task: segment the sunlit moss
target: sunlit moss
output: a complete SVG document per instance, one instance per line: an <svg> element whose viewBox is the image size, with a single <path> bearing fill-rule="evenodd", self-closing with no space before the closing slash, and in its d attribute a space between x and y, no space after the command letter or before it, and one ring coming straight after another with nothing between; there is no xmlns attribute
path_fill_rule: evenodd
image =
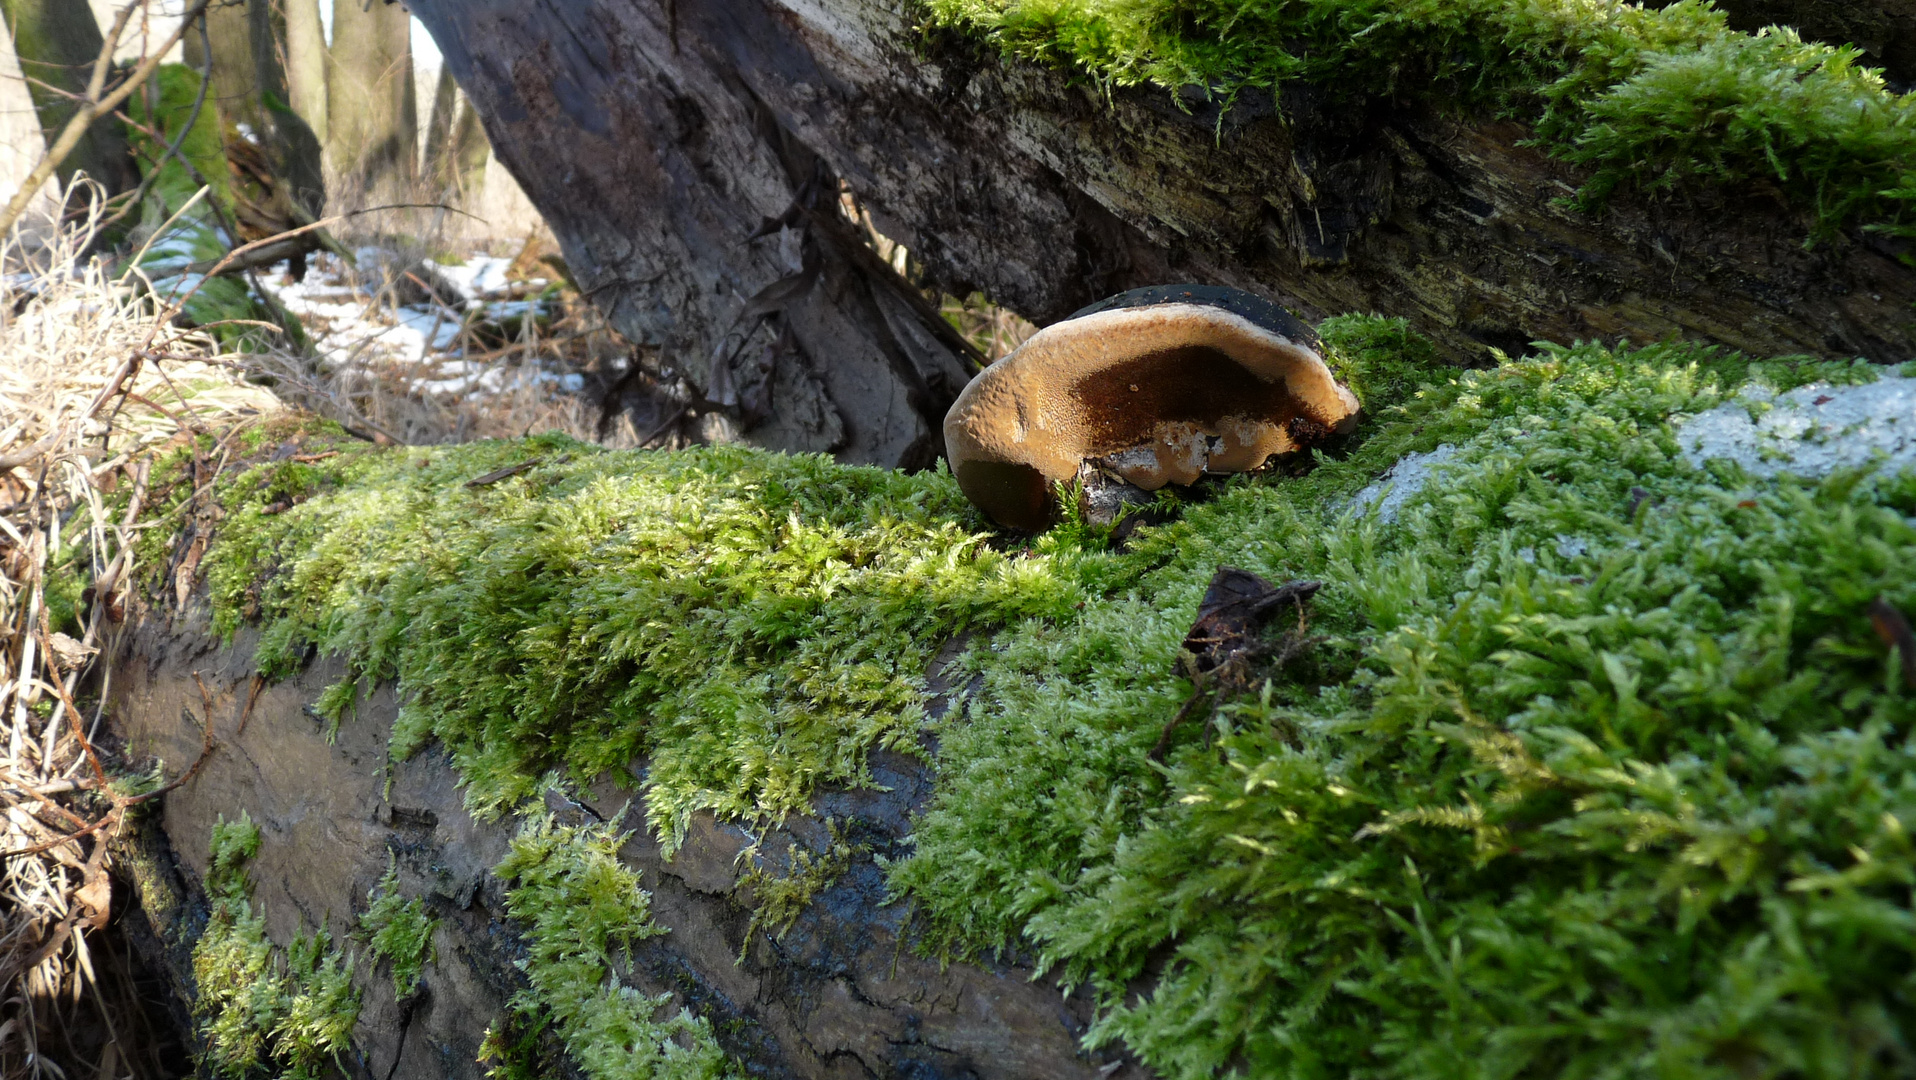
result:
<svg viewBox="0 0 1916 1080"><path fill-rule="evenodd" d="M434 956L433 936L438 920L427 913L422 898L407 900L399 893L396 862L370 893L371 904L359 919L360 931L365 934L371 956L390 961L395 999L407 999L417 988L425 966Z"/></svg>
<svg viewBox="0 0 1916 1080"><path fill-rule="evenodd" d="M1916 99L1888 91L1878 71L1859 67L1860 49L1804 42L1786 27L1740 34L1705 0L1687 0L1653 11L1620 0L1225 0L924 0L925 25L983 37L1008 55L1073 69L1108 85L1152 85L1177 91L1194 85L1225 99L1302 80L1351 98L1438 97L1467 107L1496 109L1533 121L1546 148L1595 170L1580 197L1595 207L1622 183L1648 191L1759 182L1784 192L1813 215L1819 236L1854 223L1901 231L1916 223Z"/></svg>
<svg viewBox="0 0 1916 1080"><path fill-rule="evenodd" d="M529 951L524 967L531 990L515 999L514 1008L536 1022L553 1024L570 1057L590 1080L722 1080L740 1075L714 1041L709 1023L685 1010L670 1012L670 994L648 997L620 984L613 973L614 958L637 942L666 933L651 918L649 894L640 887L638 875L617 857L624 838L611 827L567 827L537 815L527 821L495 874L511 883L507 911L527 928ZM507 1048L495 1042L492 1052L508 1058Z"/></svg>
<svg viewBox="0 0 1916 1080"><path fill-rule="evenodd" d="M748 866L737 882L738 889L750 896L752 915L741 945L741 963L755 934L762 930L771 938L781 938L819 893L832 886L844 873L854 857L868 849L849 840L843 822L827 820L828 841L823 851L813 852L795 840L789 847L782 873L775 872L766 855L756 844L741 853L739 859Z"/></svg>
<svg viewBox="0 0 1916 1080"><path fill-rule="evenodd" d="M213 1074L238 1080L265 1072L295 1080L316 1080L338 1064L338 1056L348 1048L361 1006L352 982L353 960L340 954L324 930L297 937L282 957L265 934L263 918L252 910L245 866L257 853L261 842L258 828L243 811L238 821L215 823L211 843L211 860L204 884L211 910L208 925L194 948L193 963L204 1067Z"/></svg>
<svg viewBox="0 0 1916 1080"><path fill-rule="evenodd" d="M917 826L918 856L894 869L894 887L916 899L938 941L1026 946L1104 995L1092 1041L1120 1040L1165 1076L1899 1075L1905 1068L1916 854L1904 831L1916 814L1912 700L1864 610L1874 596L1916 607L1916 480L1864 475L1755 484L1729 466L1692 467L1679 453L1674 424L1721 401L1752 366L1681 346L1620 353L1585 347L1429 384L1353 454L1279 490L1244 483L1140 543L1134 573L1073 618L1012 626L963 661L985 690L940 724L940 792ZM1282 675L1177 744L1163 770L1145 755L1187 692L1174 655L1208 575L1220 564L1326 583L1316 600L1327 665ZM1405 450L1457 445L1449 471L1387 524L1351 505L1350 496ZM1788 361L1755 372L1854 381L1867 370Z"/></svg>
<svg viewBox="0 0 1916 1080"><path fill-rule="evenodd" d="M672 846L693 810L762 818L804 809L816 783L859 781L871 748L912 746L923 717L922 675L940 641L963 630L1071 607L1078 595L1041 560L1016 558L992 548L948 475L910 476L740 448L670 453L614 453L556 437L390 453L351 453L316 465L301 489L329 493L269 515L285 467L257 468L228 487L222 539L206 561L220 625L233 626L250 606L264 616L261 670L283 673L313 646L351 658L354 676L324 696L321 710L336 718L351 706L354 680L397 677L405 700L393 740L399 757L436 738L453 754L476 810L498 814L538 790L550 770L624 776L644 756L647 811ZM537 456L545 462L517 477L473 490L465 480Z"/></svg>
<svg viewBox="0 0 1916 1080"><path fill-rule="evenodd" d="M345 655L358 682L396 678L402 701L394 752L442 742L482 811L519 812L554 775L611 776L635 787L668 847L695 808L754 823L808 808L819 783L860 783L873 746L920 754L929 658L957 632L978 631L949 676L976 689L937 722L936 790L890 880L928 948L954 955L1010 945L1097 989L1104 1006L1090 1039L1121 1041L1162 1076L1891 1075L1904 1069L1916 854L1903 832L1916 815L1908 691L1863 609L1876 596L1916 609L1916 480L1868 474L1758 482L1725 465L1692 466L1677 449L1677 426L1753 379L1781 386L1873 380L1874 369L1791 358L1760 362L1688 346L1555 349L1487 371L1451 371L1400 324L1365 317L1324 327L1333 359L1366 399L1366 427L1306 470L1236 478L1180 500L1176 519L1112 545L1110 532L1069 526L1027 542L992 536L942 472L908 476L744 449L615 454L554 437L453 448L351 449L300 474L265 466L220 490L227 515L207 566L222 626L257 613L266 670L287 671L315 647ZM532 951L521 1017L548 1020L591 1075L618 1075L636 1051L695 1073L723 1068L703 1026L607 979L633 941L658 929L610 830L561 828L534 813L503 867ZM1220 565L1318 582L1310 656L1184 729L1161 764L1148 753L1189 693L1176 657L1207 581ZM1352 499L1406 453L1455 446L1447 472L1385 522ZM756 925L776 931L835 851L808 865ZM537 457L541 463L493 486L465 481ZM327 698L348 708L352 681Z"/></svg>

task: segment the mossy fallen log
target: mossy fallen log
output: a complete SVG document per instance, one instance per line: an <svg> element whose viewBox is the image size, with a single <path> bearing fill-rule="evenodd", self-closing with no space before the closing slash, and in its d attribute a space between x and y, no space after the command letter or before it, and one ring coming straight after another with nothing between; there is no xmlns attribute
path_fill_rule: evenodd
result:
<svg viewBox="0 0 1916 1080"><path fill-rule="evenodd" d="M618 453L553 438L384 450L271 424L233 435L227 474L158 470L153 502L177 527L147 533L148 605L114 677L113 717L131 752L190 762L208 715L220 745L194 782L168 796L161 822L189 876L205 878L213 827L245 810L262 835L228 926L262 918L292 1003L357 953L350 1070L468 1070L482 1040L499 1069L575 1069L584 1076L868 1075L1459 1076L1897 1076L1909 1070L1916 697L1880 613L1916 611L1916 447L1890 422L1912 382L1864 363L1766 362L1689 346L1554 349L1486 371L1451 371L1401 321L1347 317L1322 324L1329 360L1371 417L1346 443L1152 507L1154 524L1066 522L1036 539L995 535L941 471L909 475L742 448ZM1314 584L1308 642L1275 668L1250 666L1200 705L1178 652L1218 567ZM389 929L414 900L431 933ZM167 931L178 955L198 930L190 913Z"/></svg>
<svg viewBox="0 0 1916 1080"><path fill-rule="evenodd" d="M130 876L153 933L135 938L194 1006L190 1020L209 1076L327 1075L332 1062L349 1077L486 1076L682 1077L769 1076L1139 1076L1121 1051L1084 1052L1077 1041L1092 1017L1088 992L1061 996L1053 979L1031 982L1029 963L942 963L912 950L909 905L888 905L879 856L902 854L909 816L931 787L925 762L882 751L872 756L867 788L819 790L809 814L749 824L693 813L668 859L631 794L607 782L535 801L507 820L475 818L445 753L387 762L387 740L398 706L390 687L365 696L333 735L311 705L348 672L337 660L255 690L256 631L221 647L201 608L171 625L143 623L116 679L118 729L135 751L182 763L196 754L207 686L218 749L190 786L170 795ZM218 858L242 818L254 837L242 858Z"/></svg>
<svg viewBox="0 0 1916 1080"><path fill-rule="evenodd" d="M421 0L415 8L483 117L495 147L558 234L582 285L631 339L651 344L724 412L722 387L773 385L774 413L746 437L772 448L836 451L846 461L923 465L940 417L966 372L909 301L912 291L846 229L846 196L923 268L914 284L961 297L978 291L1043 325L1124 288L1185 280L1244 287L1312 317L1361 310L1408 318L1456 363L1488 363L1488 347L1519 356L1534 342L1692 340L1750 352L1900 362L1916 354L1916 275L1906 232L1916 216L1916 105L1861 69L1862 55L1775 34L1740 34L1699 2L1648 13L1631 4L1505 2L1123 5L956 0L905 6L732 0L694 4Z"/></svg>

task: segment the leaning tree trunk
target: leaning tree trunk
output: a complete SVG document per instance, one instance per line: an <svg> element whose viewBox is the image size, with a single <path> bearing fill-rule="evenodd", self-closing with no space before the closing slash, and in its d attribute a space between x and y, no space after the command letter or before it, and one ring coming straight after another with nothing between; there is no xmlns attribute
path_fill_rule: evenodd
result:
<svg viewBox="0 0 1916 1080"><path fill-rule="evenodd" d="M1806 353L1903 361L1916 352L1916 278L1885 241L1858 234L1805 250L1806 223L1793 212L1742 200L1682 205L1620 199L1598 219L1559 205L1583 176L1522 143L1531 132L1516 122L1466 119L1413 104L1347 109L1293 86L1276 107L1247 95L1226 115L1196 94L1181 103L1159 90L1104 92L1055 72L1003 61L966 42L925 39L894 7L847 0L539 0L418 0L412 5L484 118L497 153L559 235L574 275L628 337L660 346L670 365L764 445L837 450L846 460L922 463L935 448L939 417L965 372L906 284L867 257L840 212L842 186L924 265L927 285L958 296L980 291L1041 324L1122 288L1184 279L1234 285L1263 293L1309 317L1355 310L1407 316L1460 362L1546 340L1690 337L1766 355ZM771 401L762 419L740 402Z"/></svg>
<svg viewBox="0 0 1916 1080"><path fill-rule="evenodd" d="M89 5L75 0L0 0L0 15L4 15L42 130L49 143L65 127L75 108L67 94L85 94L93 68L105 41ZM129 155L125 133L118 120L98 120L55 172L62 187L67 184L76 171L83 171L113 194L134 188L140 180Z"/></svg>
<svg viewBox="0 0 1916 1080"><path fill-rule="evenodd" d="M327 151L336 175L347 185L358 185L366 202L400 202L414 180L417 148L417 114L409 39L410 21L406 8L380 0L348 0L335 4L328 89L328 120Z"/></svg>

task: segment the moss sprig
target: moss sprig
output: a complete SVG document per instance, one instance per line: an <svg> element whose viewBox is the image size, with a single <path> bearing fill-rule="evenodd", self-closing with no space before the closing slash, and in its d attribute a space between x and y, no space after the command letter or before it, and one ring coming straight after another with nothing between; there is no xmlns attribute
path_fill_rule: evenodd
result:
<svg viewBox="0 0 1916 1080"><path fill-rule="evenodd" d="M439 920L426 911L423 899L416 897L408 900L400 893L396 858L369 895L369 906L359 919L359 930L365 937L369 953L377 960L390 960L394 997L401 1000L409 998L418 987L426 964L435 958L434 935Z"/></svg>
<svg viewBox="0 0 1916 1080"><path fill-rule="evenodd" d="M537 814L525 823L495 874L514 884L508 893L508 912L528 928L529 950L524 966L531 990L515 999L514 1008L534 1027L551 1023L572 1059L589 1080L726 1080L739 1075L714 1039L709 1022L683 1009L670 1013L670 994L647 997L619 983L615 968L634 943L666 933L652 920L649 894L617 854L626 839L611 826L564 826Z"/></svg>
<svg viewBox="0 0 1916 1080"><path fill-rule="evenodd" d="M212 831L210 864L204 885L211 907L209 922L193 951L193 968L198 997L195 1003L203 1043L202 1064L211 1074L237 1080L266 1074L297 1080L316 1080L338 1064L340 1054L347 1050L360 1010L360 997L352 982L353 960L333 946L325 930L298 936L282 954L266 935L263 917L252 909L246 865L258 852L262 838L257 827L243 811L237 821L218 820Z"/></svg>

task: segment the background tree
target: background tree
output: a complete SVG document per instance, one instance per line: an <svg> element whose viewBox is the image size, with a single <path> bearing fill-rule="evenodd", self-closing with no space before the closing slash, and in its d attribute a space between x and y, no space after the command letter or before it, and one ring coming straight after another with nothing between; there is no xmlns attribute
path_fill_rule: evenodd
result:
<svg viewBox="0 0 1916 1080"><path fill-rule="evenodd" d="M406 9L388 0L341 0L335 5L328 88L326 151L336 175L356 178L367 198L388 201L403 193L415 178L417 155L417 115L410 46L410 19Z"/></svg>
<svg viewBox="0 0 1916 1080"><path fill-rule="evenodd" d="M281 179L302 215L315 216L323 210L325 199L319 136L289 105L285 56L289 55L286 20L270 0L220 0L208 8L206 45L211 49L211 84L209 97L218 109L225 138L239 137L238 126L251 133L265 155L267 167ZM207 57L199 35L191 34L185 40L185 62L203 70Z"/></svg>
<svg viewBox="0 0 1916 1080"><path fill-rule="evenodd" d="M436 187L445 185L451 178L452 171L450 155L453 121L458 101L458 88L448 69L442 67L436 80L429 118L426 126L424 164L425 179Z"/></svg>
<svg viewBox="0 0 1916 1080"><path fill-rule="evenodd" d="M286 79L289 104L323 143L328 129L328 56L319 0L283 0Z"/></svg>
<svg viewBox="0 0 1916 1080"><path fill-rule="evenodd" d="M479 117L457 85L449 69L442 68L437 80L427 132L425 155L425 178L438 196L471 202L478 198L490 149Z"/></svg>
<svg viewBox="0 0 1916 1080"><path fill-rule="evenodd" d="M105 39L89 5L71 0L0 0L0 15L4 15L47 142L51 143L73 115L77 105L66 94L84 94ZM56 175L63 187L78 170L105 184L110 194L136 187L139 179L130 159L123 125L109 117L92 123L78 146L59 164Z"/></svg>

